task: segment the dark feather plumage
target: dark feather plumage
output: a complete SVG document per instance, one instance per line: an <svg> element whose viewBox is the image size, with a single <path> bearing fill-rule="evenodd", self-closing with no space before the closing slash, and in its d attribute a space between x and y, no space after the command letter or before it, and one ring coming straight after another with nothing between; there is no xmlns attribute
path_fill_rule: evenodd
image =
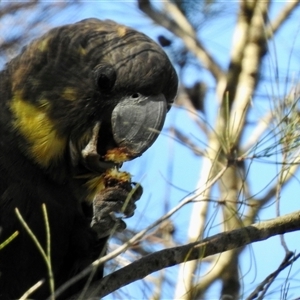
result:
<svg viewBox="0 0 300 300"><path fill-rule="evenodd" d="M45 283L30 298L45 299L50 293L46 265L36 247L17 218L15 212L17 207L45 250L46 247L45 224L42 211L42 203L46 204L51 234L51 260L56 288L83 269L105 251L107 236L101 237L102 226L105 233L113 220L109 219L110 213L119 209L133 187L130 180L123 186L109 186L109 193L103 191L103 175L107 169L118 169L119 162L106 160L107 150L119 149L127 160L140 156L153 142L162 126L167 108L171 106L177 91L177 76L167 56L159 46L145 35L115 22L89 19L74 24L55 28L23 49L22 53L8 63L0 75L0 223L1 230L0 244L16 231L20 234L0 251L0 300L18 298L37 281L44 279ZM131 116L123 109L124 105L141 110L141 115L130 121L132 128L137 127L138 135L132 129L130 138L122 129L122 122ZM141 189L136 194L127 213L132 214L135 207L134 202L140 197ZM61 298L64 298L82 288L82 284L78 284ZM153 115L143 111L144 103L152 101L148 106ZM143 120L155 128L143 128ZM97 222L95 231L91 226L92 219ZM94 277L102 277L102 269ZM155 113L156 106L160 108L160 114ZM121 138L116 141L118 133Z"/></svg>

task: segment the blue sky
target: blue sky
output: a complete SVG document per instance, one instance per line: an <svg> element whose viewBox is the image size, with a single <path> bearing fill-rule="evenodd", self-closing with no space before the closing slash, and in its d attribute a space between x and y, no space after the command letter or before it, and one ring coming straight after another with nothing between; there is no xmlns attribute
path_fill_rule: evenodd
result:
<svg viewBox="0 0 300 300"><path fill-rule="evenodd" d="M125 169L129 170L134 176L134 180L141 182L144 188L143 198L139 201L137 211L134 217L127 221L129 227L142 229L164 214L169 209L179 203L181 199L194 190L201 167L201 157L197 157L188 149L173 140L168 129L172 126L177 127L202 147L205 141L203 136L184 110L179 108L173 108L168 115L163 133L154 145L141 158L125 164ZM286 94L290 87L285 81L287 77L292 78L294 82L298 80L300 68L300 34L300 9L298 9L288 22L280 31L274 40L269 43L269 54L264 62L264 78L257 91L258 96L255 100L249 119L255 121L259 119L269 110L274 97L281 97ZM83 7L68 10L68 12L58 16L52 20L52 25L57 25L75 22L88 17L94 17L102 19L111 19L135 28L145 33L154 39L161 33L161 29L137 11L135 1L92 1L84 3ZM244 285L243 289L246 295L271 272L277 268L284 257L284 253L279 243L279 237L273 237L266 241L248 246L241 256L240 262L241 274L244 278ZM234 12L237 8L237 1L228 1L228 8L219 18L217 22L210 22L201 29L200 36L205 45L225 69L227 65L231 46L231 38L235 22ZM264 187L270 183L278 171L278 157L274 156L255 162L251 166L249 175L251 179L251 191L258 196L264 195ZM207 71L191 67L184 74L183 82L189 85L199 78L208 82L209 90L206 100L209 123L213 126L216 115L214 90L215 84ZM280 206L282 215L300 209L300 201L299 196L300 184L298 171L297 176L286 186L282 193ZM175 240L184 244L186 238L186 232L192 206L188 205L181 210L172 218L176 227ZM143 283L135 283L122 289L124 293L128 292L135 299L147 298L149 291ZM299 251L299 232L284 235L288 245L291 251ZM289 282L290 286L289 300L300 294L299 275ZM264 299L279 299L280 287L287 275L288 271L281 273L272 288L277 288L276 293ZM261 210L260 220L276 217L275 205L271 205ZM270 15L271 19L279 12L284 4L282 1L276 1ZM210 291L208 299L217 299L219 286L215 285ZM172 298L172 285L166 285L164 291L166 300ZM167 271L171 281L176 282L176 266ZM216 217L209 234L217 233L219 219ZM295 263L292 268L291 276L300 270L300 263ZM253 127L249 126L243 139L246 143ZM212 217L217 208L212 205L211 210ZM111 295L104 299L112 299ZM124 294L118 294L124 299ZM275 141L271 140L270 145Z"/></svg>
<svg viewBox="0 0 300 300"><path fill-rule="evenodd" d="M165 129L162 135L151 149L140 158L133 162L128 163L126 167L135 176L135 180L142 182L145 191L143 197L138 203L136 215L127 222L129 227L142 229L164 214L169 209L179 203L181 199L194 190L201 166L201 158L196 156L184 146L173 141L168 130L169 126L176 126L200 145L204 137L183 109L172 109L167 118ZM289 24L284 26L274 41L269 44L270 54L264 63L265 68L270 70L265 73L267 78L259 86L257 93L263 95L257 99L251 113L250 118L257 121L270 107L270 100L274 94L281 98L289 89L284 80L288 76L299 78L300 41L299 36L300 23L295 21L300 19L299 9ZM272 271L276 269L284 257L284 253L279 243L279 237L274 237L267 241L251 245L242 253L240 266L245 285L243 288L246 295L262 280ZM162 32L158 26L153 27L151 21L135 10L135 2L110 2L104 1L95 8L96 4L86 3L86 11L76 12L72 15L76 20L87 17L109 18L133 27L144 32L154 39ZM217 59L222 66L226 69L231 45L231 37L235 22L234 14L230 14L237 8L237 2L231 2L229 12L223 14L217 22L210 22L201 29L200 36L206 46ZM256 162L251 166L250 172L252 193L264 194L264 188L272 179L278 171L278 167L275 163L278 158L274 156L266 160L272 163ZM183 82L189 85L199 78L206 81L210 88L206 103L210 121L213 126L216 116L214 106L214 89L215 85L210 74L204 70L199 73L199 69L190 67L184 74ZM300 208L300 203L297 195L300 188L299 183L295 178L284 190L282 194L281 207L282 213L288 213ZM176 228L175 239L180 242L185 242L189 218L192 205L188 205L178 212L173 218ZM147 290L144 283L139 283L137 288L136 283L122 289L136 299L147 298ZM299 233L293 233L285 236L291 251L299 249ZM268 219L276 216L275 204L262 210L260 220ZM290 295L300 295L300 288L297 280L290 280ZM215 299L218 295L218 283L210 291L208 299ZM166 298L172 297L172 285L165 285L164 292ZM288 270L282 274L271 289L281 285L287 274ZM279 12L283 2L278 2L271 12L271 17ZM176 267L167 271L172 281L176 281ZM219 220L217 217L209 234L217 233ZM280 290L278 288L276 294L266 299L279 299ZM300 264L296 263L292 269L291 274L299 270ZM279 84L275 75L278 71L279 77ZM212 206L211 215L215 212ZM244 136L245 142L248 136ZM113 298L108 295L107 299ZM171 187L168 182L172 183Z"/></svg>

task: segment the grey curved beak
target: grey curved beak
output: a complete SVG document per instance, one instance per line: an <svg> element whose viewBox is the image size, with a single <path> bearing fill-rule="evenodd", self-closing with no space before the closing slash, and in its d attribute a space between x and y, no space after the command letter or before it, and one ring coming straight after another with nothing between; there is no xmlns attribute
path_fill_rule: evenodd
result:
<svg viewBox="0 0 300 300"><path fill-rule="evenodd" d="M139 156L151 146L158 136L163 126L167 111L167 106L165 98L163 94L161 94L154 96L144 96L137 93L135 99L131 96L124 99L115 107L112 113L111 120L113 135L115 141L119 146L124 147L131 153L132 158Z"/></svg>

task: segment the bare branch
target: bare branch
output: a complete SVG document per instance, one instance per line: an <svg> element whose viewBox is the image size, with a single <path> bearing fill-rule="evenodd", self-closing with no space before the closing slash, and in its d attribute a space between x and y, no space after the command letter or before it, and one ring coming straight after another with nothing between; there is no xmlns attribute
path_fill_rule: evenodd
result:
<svg viewBox="0 0 300 300"><path fill-rule="evenodd" d="M197 281L197 284L193 287L191 292L192 294L193 299L200 299L204 298L203 295L208 288L217 280L221 278L222 278L223 273L224 274L229 270L232 265L232 261L234 261L233 257L237 257L237 251L233 250L229 251L227 251L223 253L214 255L213 257L214 259L210 264L209 268L206 272L205 276L201 276L201 280Z"/></svg>
<svg viewBox="0 0 300 300"><path fill-rule="evenodd" d="M271 121L272 121L274 117L273 112L269 112L259 119L259 120L256 127L255 128L251 133L242 149L241 150L242 153L244 153L251 150L252 148L256 147L259 142L260 139L264 132L270 128Z"/></svg>
<svg viewBox="0 0 300 300"><path fill-rule="evenodd" d="M200 156L205 156L205 154L203 150L193 143L193 142L188 136L183 133L178 129L176 128L172 128L173 132L174 132L175 136L180 142L191 150L195 155Z"/></svg>
<svg viewBox="0 0 300 300"><path fill-rule="evenodd" d="M1 7L0 12L0 18L7 15L11 13L13 13L21 9L25 9L30 8L35 6L38 1L39 0L32 0L34 1L24 3L20 2L11 3L10 5L7 5L3 7Z"/></svg>
<svg viewBox="0 0 300 300"><path fill-rule="evenodd" d="M241 1L240 6L240 10L238 14L238 17L233 36L232 43L231 55L228 70L226 77L222 78L225 80L218 82L218 88L217 93L220 99L224 99L224 93L227 93L231 99L233 99L236 91L238 78L240 74L242 66L242 59L244 55L245 48L249 38L249 31L251 27L251 21L253 14L253 3L249 3L246 1Z"/></svg>
<svg viewBox="0 0 300 300"><path fill-rule="evenodd" d="M226 170L227 166L225 166L216 176L212 178L207 182L200 188L199 188L198 192L184 199L184 200L162 217L146 228L138 233L125 243L112 252L104 256L93 262L94 263L82 271L82 272L75 276L56 290L55 297L59 295L75 283L86 276L92 271L107 261L117 256L127 250L130 246L134 244L145 236L147 232L154 228L162 222L169 218L182 207L188 203L189 203L196 199L200 196L208 189L217 182Z"/></svg>
<svg viewBox="0 0 300 300"><path fill-rule="evenodd" d="M266 31L266 35L268 39L272 38L280 28L282 25L289 17L300 3L300 1L298 0L294 0L292 1L287 1L286 5L285 6L280 12L278 15L268 27Z"/></svg>
<svg viewBox="0 0 300 300"><path fill-rule="evenodd" d="M248 300L256 299L257 298L262 300L266 292L271 284L280 273L282 271L286 268L292 265L300 256L300 254L296 255L294 253L290 252L285 256L285 258L284 259L276 271L273 272L265 278L249 296L247 299ZM261 294L258 298L258 296L261 292Z"/></svg>
<svg viewBox="0 0 300 300"><path fill-rule="evenodd" d="M235 145L239 141L246 117L249 105L258 82L258 77L260 69L262 57L264 56L266 49L266 42L264 30L265 30L265 20L269 5L269 1L258 1L251 21L251 28L249 32L249 39L247 45L244 50L244 54L241 66L242 68L240 73L232 109L230 117L230 124L229 128L230 132L230 139L231 145Z"/></svg>
<svg viewBox="0 0 300 300"><path fill-rule="evenodd" d="M85 297L103 297L109 294L115 290L137 280L141 279L150 274L156 271L195 259L202 259L208 256L245 246L251 243L265 240L273 236L295 231L300 230L300 210L296 212L280 217L248 226L243 228L215 235L201 241L182 246L166 249L147 256L105 277L99 282L92 285L89 290L89 294Z"/></svg>
<svg viewBox="0 0 300 300"><path fill-rule="evenodd" d="M168 7L172 8L170 13L172 18L166 13L163 13L153 8L149 0L139 0L138 3L140 10L142 11L158 24L164 27L171 32L180 38L181 38L188 50L192 52L202 63L204 67L208 69L212 74L217 82L219 80L224 76L222 69L199 40L196 35L196 33L185 17L175 5L167 2ZM181 22L177 21L181 19Z"/></svg>

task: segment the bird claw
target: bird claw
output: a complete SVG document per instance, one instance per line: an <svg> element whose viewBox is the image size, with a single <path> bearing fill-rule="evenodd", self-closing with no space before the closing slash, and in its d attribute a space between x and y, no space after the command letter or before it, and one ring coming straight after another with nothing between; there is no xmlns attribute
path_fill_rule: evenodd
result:
<svg viewBox="0 0 300 300"><path fill-rule="evenodd" d="M113 187L108 188L100 194L96 196L93 202L93 210L94 208L93 216L91 224L91 228L97 233L99 239L111 235L114 231L121 232L126 229L126 224L122 219L133 216L136 206L135 202L141 198L142 192L142 187L138 184L132 183L136 186L132 188L131 184L129 183L127 188Z"/></svg>

